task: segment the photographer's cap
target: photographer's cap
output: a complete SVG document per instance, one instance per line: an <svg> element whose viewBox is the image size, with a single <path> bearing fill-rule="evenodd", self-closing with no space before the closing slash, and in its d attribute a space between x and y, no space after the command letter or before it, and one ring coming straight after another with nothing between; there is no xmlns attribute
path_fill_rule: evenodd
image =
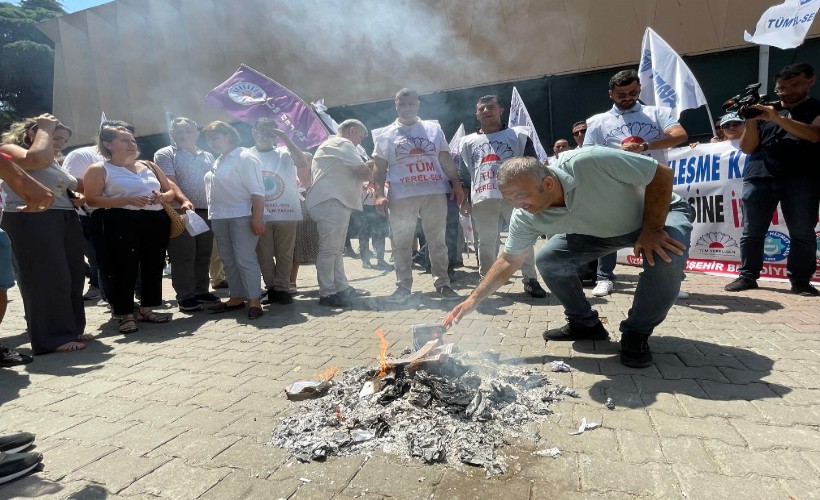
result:
<svg viewBox="0 0 820 500"><path fill-rule="evenodd" d="M719 127L727 123L734 122L741 122L742 124L746 120L737 114L737 113L734 112L725 114L720 120Z"/></svg>

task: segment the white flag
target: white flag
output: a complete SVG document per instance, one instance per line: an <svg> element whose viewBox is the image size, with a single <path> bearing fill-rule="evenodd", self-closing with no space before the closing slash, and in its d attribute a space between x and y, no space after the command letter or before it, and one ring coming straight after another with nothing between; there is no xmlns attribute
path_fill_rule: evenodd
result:
<svg viewBox="0 0 820 500"><path fill-rule="evenodd" d="M639 74L641 86L640 99L647 105L672 108L675 117L679 119L682 111L699 107L707 104L706 99L697 81L691 71L678 54L657 34L651 28L647 28L644 35L642 46L642 53Z"/></svg>
<svg viewBox="0 0 820 500"><path fill-rule="evenodd" d="M508 127L517 126L523 128L532 140L538 158L544 162L548 157L541 143L529 114L518 92L516 87L513 87L510 109L509 114Z"/></svg>
<svg viewBox="0 0 820 500"><path fill-rule="evenodd" d="M784 3L771 7L765 11L757 24L754 36L744 30L744 40L760 45L769 45L784 49L795 48L802 44L820 6L820 0L785 0Z"/></svg>
<svg viewBox="0 0 820 500"><path fill-rule="evenodd" d="M102 124L107 121L108 121L106 115L104 111L102 112L101 113L100 125L102 128Z"/></svg>
<svg viewBox="0 0 820 500"><path fill-rule="evenodd" d="M327 112L328 109L324 103L324 97L315 102L310 103L312 107L324 124L327 127L336 134L338 134L339 125ZM360 156L365 159L371 159L362 145L357 145L356 148Z"/></svg>
<svg viewBox="0 0 820 500"><path fill-rule="evenodd" d="M457 130L449 141L450 151L451 156L456 156L460 155L460 143L465 135L465 131L463 123L461 123Z"/></svg>

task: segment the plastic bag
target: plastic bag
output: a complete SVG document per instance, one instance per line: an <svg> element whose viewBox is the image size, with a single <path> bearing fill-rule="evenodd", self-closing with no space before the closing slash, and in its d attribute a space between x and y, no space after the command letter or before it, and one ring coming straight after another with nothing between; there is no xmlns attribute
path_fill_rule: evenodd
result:
<svg viewBox="0 0 820 500"><path fill-rule="evenodd" d="M205 220L193 211L188 210L184 215L185 226L189 234L193 237L211 230Z"/></svg>

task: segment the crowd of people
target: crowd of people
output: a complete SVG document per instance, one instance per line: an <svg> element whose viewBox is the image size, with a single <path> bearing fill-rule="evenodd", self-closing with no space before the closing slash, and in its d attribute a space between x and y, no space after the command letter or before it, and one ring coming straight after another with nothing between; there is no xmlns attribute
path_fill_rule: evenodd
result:
<svg viewBox="0 0 820 500"><path fill-rule="evenodd" d="M444 301L465 299L452 286L459 261L459 215L471 217L477 236L478 275L484 281L448 317L448 324L456 321L520 268L525 293L535 298L547 297L539 276L564 307L568 325L545 333L545 340L608 337L580 285L579 270L597 260L595 296L604 297L615 289L615 251L631 246L645 261L630 314L622 324L622 362L639 367L652 361L646 340L680 295L691 231L692 208L673 192L664 151L687 142L687 133L668 109L639 103L640 81L634 69L616 73L608 83L612 109L572 124L573 150L566 139L555 140L554 156L541 163L525 129L503 125L504 106L496 95L481 96L476 103L477 131L449 145L438 122L419 119L420 99L416 91L402 88L395 96L396 121L371 131L360 120L348 119L313 152L302 151L271 119L260 118L252 128L253 148L241 147L240 134L229 124L218 120L201 127L190 118L176 117L169 126L172 144L157 151L151 161L141 159L132 125L118 121L102 122L96 146L76 149L63 158L72 131L49 114L14 124L3 136L2 160L6 198L1 237L0 302L15 281L20 285L33 354L82 350L90 337L85 331L84 298L107 301L121 334L137 333L140 323L169 323L173 315L155 311L163 302L161 281L168 256L178 309L185 313L245 310L251 321L265 315L264 304L292 304L299 265L315 264L320 306L345 307L368 292L350 286L343 263L350 236L358 237L363 267L396 271L396 290L383 300L400 305L413 296L413 265L421 254L433 278L434 294ZM783 110L755 104L762 114L751 119L729 112L717 122L723 137L751 155L744 182L744 225L741 274L725 290L735 292L756 287L762 261L762 236L779 201L794 244L787 263L794 293L818 295L809 282L815 271L814 234L819 191L816 170L803 167L801 158L816 157L820 138L820 102L807 94L816 80L812 66L800 64L787 67L774 79ZM49 193L48 201L32 204L32 185ZM205 229L172 233L179 220ZM25 356L3 347L4 359L13 364ZM369 134L373 139L372 160L359 145ZM228 300L220 300L208 286L228 288ZM533 244L540 235L549 238L536 255ZM385 239L390 238L392 266L385 261ZM199 148L201 132L209 152ZM510 231L501 247L502 228ZM85 276L90 289L83 295Z"/></svg>

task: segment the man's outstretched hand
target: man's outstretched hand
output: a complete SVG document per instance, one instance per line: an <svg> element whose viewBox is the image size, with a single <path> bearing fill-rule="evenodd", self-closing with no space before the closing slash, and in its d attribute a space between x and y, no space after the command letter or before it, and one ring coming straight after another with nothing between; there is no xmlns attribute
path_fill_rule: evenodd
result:
<svg viewBox="0 0 820 500"><path fill-rule="evenodd" d="M476 309L478 302L471 297L468 297L467 299L453 308L445 317L442 324L448 329L454 324L457 324L462 318Z"/></svg>

